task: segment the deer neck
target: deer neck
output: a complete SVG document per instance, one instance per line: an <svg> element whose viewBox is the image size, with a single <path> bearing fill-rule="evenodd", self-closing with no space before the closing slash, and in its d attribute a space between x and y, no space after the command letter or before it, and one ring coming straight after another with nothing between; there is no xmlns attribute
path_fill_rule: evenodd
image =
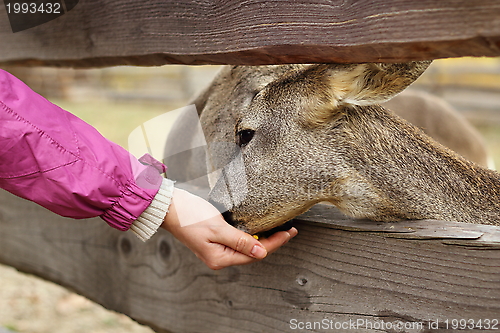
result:
<svg viewBox="0 0 500 333"><path fill-rule="evenodd" d="M464 159L431 139L418 129L382 107L374 106L367 109L355 109L348 115L349 120L344 130L346 140L345 144L347 157L348 175L343 181L348 189L342 193L347 200L336 202L340 209L347 208L348 213L354 216L384 221L391 221L403 219L436 219L485 224L500 225L500 174L480 167ZM356 199L356 193L360 194Z"/></svg>

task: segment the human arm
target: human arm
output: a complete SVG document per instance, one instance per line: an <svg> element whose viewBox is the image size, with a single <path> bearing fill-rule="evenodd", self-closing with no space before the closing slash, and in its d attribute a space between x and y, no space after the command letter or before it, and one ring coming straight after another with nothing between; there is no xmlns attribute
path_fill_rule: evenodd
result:
<svg viewBox="0 0 500 333"><path fill-rule="evenodd" d="M162 178L156 168L150 165L144 165L118 145L107 140L94 128L77 117L53 104L33 91L18 79L4 71L0 70L0 187L16 195L35 202L60 215L75 218L86 218L99 216L115 229L128 230L141 213L148 207L158 191Z"/></svg>
<svg viewBox="0 0 500 333"><path fill-rule="evenodd" d="M249 263L263 258L268 252L272 252L294 235L294 231L278 233L261 242L227 224L218 213L200 221L194 233L191 228L176 226L176 212L190 211L181 207L190 207L202 200L201 207L209 207L209 203L200 198L187 196L180 190L176 191L180 196L170 205L173 194L173 183L161 177L159 171L160 167L153 162L142 164L124 149L101 136L93 127L38 95L18 79L4 71L0 70L0 187L16 195L35 202L60 215L75 218L101 217L111 226L122 231L131 229L144 240L152 236L161 225L195 252L211 268L221 268L229 265ZM255 245L265 247L265 251L251 253Z"/></svg>

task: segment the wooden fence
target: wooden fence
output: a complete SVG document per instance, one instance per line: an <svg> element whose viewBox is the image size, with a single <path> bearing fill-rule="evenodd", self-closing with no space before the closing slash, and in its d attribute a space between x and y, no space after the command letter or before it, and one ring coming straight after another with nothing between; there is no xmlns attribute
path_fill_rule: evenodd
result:
<svg viewBox="0 0 500 333"><path fill-rule="evenodd" d="M500 4L495 0L465 0L377 1L311 0L282 1L276 0L226 1L164 1L102 0L82 1L72 10L55 20L28 30L12 33L4 8L0 8L0 40L3 46L0 55L0 62L33 65L79 66L90 67L126 64L137 65L161 65L169 63L194 64L266 64L275 63L397 61L464 56L500 56Z"/></svg>
<svg viewBox="0 0 500 333"><path fill-rule="evenodd" d="M346 218L331 207L318 206L295 220L300 234L291 242L261 262L248 266L227 268L221 271L210 271L188 249L162 230L150 242L142 243L131 234L113 230L99 220L69 221L5 192L0 192L0 262L65 286L109 308L126 314L160 332L287 332L291 331L386 332L418 332L457 331L466 320L465 332L481 320L481 326L500 329L500 228L441 221L409 221L383 224ZM140 65L225 63L246 64L317 62L397 61L464 56L500 56L500 4L496 1L314 1L184 1L140 2L128 0L82 1L70 12L48 23L12 34L8 20L0 19L0 64L96 67L124 64ZM6 17L5 8L0 5L0 17Z"/></svg>
<svg viewBox="0 0 500 333"><path fill-rule="evenodd" d="M212 272L186 248L163 230L147 243L142 243L132 234L112 230L99 219L77 222L56 216L33 204L0 191L0 262L60 284L110 309L124 313L141 323L148 325L158 332L291 332L295 319L299 322L358 323L352 330L336 330L357 332L376 331L395 332L387 325L420 325L407 332L427 332L437 320L436 328L445 329L447 320L450 329L454 319L480 321L500 319L500 228L438 221L410 221L383 224L346 218L331 207L317 206L295 221L300 233L294 240L260 263ZM387 329L370 330L368 325L386 325Z"/></svg>

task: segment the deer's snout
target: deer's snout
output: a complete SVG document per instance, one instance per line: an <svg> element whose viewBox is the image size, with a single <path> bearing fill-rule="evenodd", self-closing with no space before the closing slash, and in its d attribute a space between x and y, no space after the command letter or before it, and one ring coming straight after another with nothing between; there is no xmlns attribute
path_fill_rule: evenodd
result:
<svg viewBox="0 0 500 333"><path fill-rule="evenodd" d="M210 198L209 200L208 200L210 204L217 208L217 209L221 214L227 223L234 225L233 214L222 204Z"/></svg>
<svg viewBox="0 0 500 333"><path fill-rule="evenodd" d="M235 226L236 222L233 218L233 215L230 211L226 211L221 213L225 221L231 225Z"/></svg>
<svg viewBox="0 0 500 333"><path fill-rule="evenodd" d="M210 203L219 210L225 221L229 224L245 232L248 232L248 230L245 226L243 222L234 219L234 216L232 212L224 205L216 201L211 198L208 199L209 203Z"/></svg>
<svg viewBox="0 0 500 333"><path fill-rule="evenodd" d="M222 204L216 201L211 198L209 198L208 202L218 209L217 210L221 213L221 214L226 222L234 226L235 224L235 222L233 218L233 214Z"/></svg>

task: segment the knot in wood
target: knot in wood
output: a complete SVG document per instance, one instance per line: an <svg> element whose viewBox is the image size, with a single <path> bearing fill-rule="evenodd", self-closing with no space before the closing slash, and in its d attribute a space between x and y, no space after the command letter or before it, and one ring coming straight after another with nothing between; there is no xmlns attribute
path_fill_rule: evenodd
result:
<svg viewBox="0 0 500 333"><path fill-rule="evenodd" d="M129 256L132 251L132 242L126 237L122 237L119 241L119 249L121 254L126 257L127 256Z"/></svg>
<svg viewBox="0 0 500 333"><path fill-rule="evenodd" d="M298 277L297 280L296 280L299 285L302 286L306 285L308 281L307 278L303 277Z"/></svg>
<svg viewBox="0 0 500 333"><path fill-rule="evenodd" d="M161 259L166 260L168 260L170 256L171 252L171 247L169 243L165 240L164 239L160 241L158 245L158 253Z"/></svg>

